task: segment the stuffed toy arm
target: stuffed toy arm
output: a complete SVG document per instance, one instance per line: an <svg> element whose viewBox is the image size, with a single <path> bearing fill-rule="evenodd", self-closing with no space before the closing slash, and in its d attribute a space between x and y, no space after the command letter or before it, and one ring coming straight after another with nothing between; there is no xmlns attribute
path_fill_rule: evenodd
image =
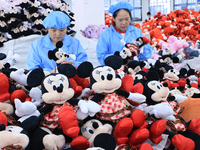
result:
<svg viewBox="0 0 200 150"><path fill-rule="evenodd" d="M41 113L44 113L44 115L52 111L53 109L53 105L51 104L46 104L45 106L39 109L40 114Z"/></svg>
<svg viewBox="0 0 200 150"><path fill-rule="evenodd" d="M43 103L42 96L42 92L40 88L36 87L35 87L31 89L29 93L29 95L32 99L31 100L33 103L34 104L38 107L39 106L41 106L42 101Z"/></svg>
<svg viewBox="0 0 200 150"><path fill-rule="evenodd" d="M95 114L101 110L101 106L97 103L91 100L85 101L87 100L80 100L78 103L78 105L82 113L86 113L87 115L87 113L94 116Z"/></svg>
<svg viewBox="0 0 200 150"><path fill-rule="evenodd" d="M16 54L12 54L14 53L11 51L9 51L7 55L7 62L4 66L6 67L4 68L10 68L10 67L15 65L15 64L19 63L21 58L20 55Z"/></svg>
<svg viewBox="0 0 200 150"><path fill-rule="evenodd" d="M76 114L77 114L77 118L80 120L81 120L85 119L88 115L90 116L94 116L95 114L101 110L101 106L97 103L91 100L80 100L76 98L73 98L68 101L68 102L73 105L78 105L80 109L78 110Z"/></svg>
<svg viewBox="0 0 200 150"><path fill-rule="evenodd" d="M27 75L23 72L25 72L25 70L21 68L15 71L12 71L10 74L10 78L11 78L17 82L18 83L24 86L28 86L27 81Z"/></svg>
<svg viewBox="0 0 200 150"><path fill-rule="evenodd" d="M128 92L122 89L119 89L115 91L120 95L124 96L129 100L134 101L132 102L142 103L146 101L146 97L143 95L138 93L134 93Z"/></svg>
<svg viewBox="0 0 200 150"><path fill-rule="evenodd" d="M174 100L178 102L179 103L180 103L186 100L187 98L188 100L188 97L178 94L173 94L175 95L171 96L168 97L169 101L173 101Z"/></svg>
<svg viewBox="0 0 200 150"><path fill-rule="evenodd" d="M162 119L175 121L176 119L173 115L173 109L167 104L169 103L160 103L158 104L146 107L144 110L145 113L149 113L150 115L154 115L155 117L159 119L162 118ZM153 106L153 110L152 108Z"/></svg>
<svg viewBox="0 0 200 150"><path fill-rule="evenodd" d="M73 54L68 54L68 57L71 59L75 61L76 60L76 56Z"/></svg>

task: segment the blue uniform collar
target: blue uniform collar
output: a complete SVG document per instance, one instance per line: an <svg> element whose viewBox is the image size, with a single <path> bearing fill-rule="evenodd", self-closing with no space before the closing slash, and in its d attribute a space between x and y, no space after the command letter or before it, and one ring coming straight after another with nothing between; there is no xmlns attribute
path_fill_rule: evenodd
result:
<svg viewBox="0 0 200 150"><path fill-rule="evenodd" d="M51 42L49 34L46 35L42 38L44 38L43 41L44 39L43 44L43 45L45 48L49 48L50 49L55 48L54 44ZM63 39L63 46L66 47L70 45L70 42L69 37L67 34Z"/></svg>
<svg viewBox="0 0 200 150"><path fill-rule="evenodd" d="M126 33L132 31L136 30L135 29L134 26L130 25L129 25L126 31ZM113 25L112 25L109 27L113 30L111 31L114 31L120 34L120 33L116 31Z"/></svg>
<svg viewBox="0 0 200 150"><path fill-rule="evenodd" d="M135 30L135 27L131 25L129 25L126 31L125 35L125 39L123 40L127 41L128 40L130 35L132 35L129 33ZM114 26L112 24L110 27L112 32L114 32L118 37L122 39L123 38L121 34L115 30Z"/></svg>

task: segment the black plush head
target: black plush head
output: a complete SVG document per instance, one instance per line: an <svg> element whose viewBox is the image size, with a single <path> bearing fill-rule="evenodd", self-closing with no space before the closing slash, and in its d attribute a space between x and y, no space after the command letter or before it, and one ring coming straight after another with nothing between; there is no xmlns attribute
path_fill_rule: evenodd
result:
<svg viewBox="0 0 200 150"><path fill-rule="evenodd" d="M160 103L162 101L166 101L168 96L169 92L168 84L167 83L161 84L159 80L159 75L155 72L157 71L149 71L147 75L147 81L144 86L144 93L143 93L146 97L147 99L146 100L147 104L151 105L153 104Z"/></svg>
<svg viewBox="0 0 200 150"><path fill-rule="evenodd" d="M111 93L117 89L120 88L121 84L121 80L117 77L115 70L120 68L122 64L122 60L117 56L113 56L115 55L111 56L110 56L105 59L105 66L98 66L95 68L93 68L92 64L89 62L84 62L79 65L77 69L77 75L80 77L90 77L90 87L97 93Z"/></svg>

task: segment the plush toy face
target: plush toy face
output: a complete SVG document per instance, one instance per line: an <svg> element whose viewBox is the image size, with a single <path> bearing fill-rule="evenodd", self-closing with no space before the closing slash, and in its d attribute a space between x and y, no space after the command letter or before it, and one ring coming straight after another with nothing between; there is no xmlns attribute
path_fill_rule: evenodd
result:
<svg viewBox="0 0 200 150"><path fill-rule="evenodd" d="M198 94L200 93L200 90L196 88L192 87L191 88L187 88L184 94L185 96L192 97L195 93Z"/></svg>
<svg viewBox="0 0 200 150"><path fill-rule="evenodd" d="M111 134L112 130L112 126L108 124L104 124L104 126L99 120L95 119L92 119L88 121L81 127L81 131L82 135L88 139L90 143L91 148L93 145L94 138L99 134L102 133L106 133Z"/></svg>
<svg viewBox="0 0 200 150"><path fill-rule="evenodd" d="M164 57L160 59L160 63L161 62L168 64L172 64L173 61L172 60L171 56L167 57Z"/></svg>
<svg viewBox="0 0 200 150"><path fill-rule="evenodd" d="M17 145L22 146L22 147L24 150L27 146L29 142L29 138L26 134L22 133L24 132L23 128L22 128L18 126L7 126L6 129L0 132L0 148L3 148L10 145Z"/></svg>
<svg viewBox="0 0 200 150"><path fill-rule="evenodd" d="M179 80L179 76L177 75L179 75L179 71L174 69L170 69L169 71L168 69L168 72L164 74L165 79L172 81L178 81Z"/></svg>
<svg viewBox="0 0 200 150"><path fill-rule="evenodd" d="M142 67L138 66L134 68L128 68L128 72L133 75L134 75L142 69L140 68Z"/></svg>
<svg viewBox="0 0 200 150"><path fill-rule="evenodd" d="M112 68L108 66L102 66L98 67L92 71L92 77L94 82L91 87L94 91L94 92L99 93L111 93L120 88L121 84L121 80L118 78L116 78L115 70ZM91 79L90 81L92 81Z"/></svg>
<svg viewBox="0 0 200 150"><path fill-rule="evenodd" d="M154 81L147 82L149 83L147 85L149 89L150 90L152 91L151 98L154 102L157 102L166 101L169 93L169 91L168 87L164 87L159 81L152 80Z"/></svg>
<svg viewBox="0 0 200 150"><path fill-rule="evenodd" d="M74 91L69 85L69 81L67 77L67 76L64 75L59 73L55 73L57 74L51 74L45 77L41 85L41 89L43 94L42 97L43 101L47 103L62 104L66 102L67 100L71 99L74 95Z"/></svg>
<svg viewBox="0 0 200 150"><path fill-rule="evenodd" d="M57 59L56 62L58 64L66 60L67 56L68 55L64 52L63 51L60 47L58 50L58 51L55 52L55 55Z"/></svg>
<svg viewBox="0 0 200 150"><path fill-rule="evenodd" d="M172 89L174 90L170 90L170 95L182 95L182 92L181 91L177 89Z"/></svg>
<svg viewBox="0 0 200 150"><path fill-rule="evenodd" d="M120 53L121 58L124 59L125 59L132 56L132 52L129 50L131 49L129 49L125 47L124 47L122 51Z"/></svg>

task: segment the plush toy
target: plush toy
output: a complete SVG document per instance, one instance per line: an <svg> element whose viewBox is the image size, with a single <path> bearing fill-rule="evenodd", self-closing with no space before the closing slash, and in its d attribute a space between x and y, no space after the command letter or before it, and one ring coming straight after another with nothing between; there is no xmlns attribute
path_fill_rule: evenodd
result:
<svg viewBox="0 0 200 150"><path fill-rule="evenodd" d="M144 119L144 112L138 109L138 110L133 111L130 104L127 103L127 99L128 100L136 102L141 103L145 101L145 97L141 94L128 92L124 90L120 89L121 84L121 80L117 77L114 69L121 67L122 59L120 64L120 58L114 55L106 58L105 61L106 66L99 66L94 69L90 62L84 62L79 65L77 72L80 77L90 76L90 86L92 90L96 93L90 98L101 105L101 111L96 114L96 118L102 121L109 122L116 125L114 129L113 135L115 138L118 144L126 144L129 140L129 145L135 147L139 147L142 142L149 138L149 132L146 128L142 128L147 126ZM134 125L138 129L133 132L129 138L127 137L132 130ZM155 140L159 136L152 136L152 140L159 141ZM167 127L162 123L158 125ZM86 67L90 70L85 70ZM126 116L131 116L131 119ZM140 134L142 132L145 134Z"/></svg>
<svg viewBox="0 0 200 150"><path fill-rule="evenodd" d="M62 41L60 41L56 43L56 48L52 51L51 49L48 53L48 55L49 59L53 59L55 62L56 60L57 66L63 63L69 63L71 62L67 62L66 59L69 58L75 60L76 58L77 57L73 54L67 54L64 52L63 52L61 48L63 45ZM75 75L74 77L69 79L70 81L71 87L74 89L75 93L75 97L77 97L81 95L83 89L87 87L89 84L89 80L87 79L82 79Z"/></svg>
<svg viewBox="0 0 200 150"><path fill-rule="evenodd" d="M162 84L157 80L150 80L149 76L149 81L145 83L144 90L144 94L147 98L147 101L146 101L149 106L144 109L145 112L147 112L152 115L156 118L162 118L167 120L167 129L165 133L167 133L172 141L176 136L181 136L180 138L189 142L193 143L193 147L195 142L195 147L199 147L197 143L199 138L197 134L197 137L195 131L188 134L187 133L187 129L188 125L179 115L182 111L181 107L177 103L182 102L188 98L186 97L181 95L177 95L169 96L169 91L167 83ZM178 141L174 141L175 143L172 142L173 146L177 147L178 146L176 142L180 142ZM153 109L154 110L148 111L148 110L152 105ZM193 133L195 138L191 138L190 135L192 135ZM152 76L156 74L156 72L152 72ZM180 135L176 133L181 133L181 135ZM184 147L188 145L182 145ZM177 124L178 126L175 125ZM193 141L190 140L192 139Z"/></svg>
<svg viewBox="0 0 200 150"><path fill-rule="evenodd" d="M115 138L111 135L113 129L111 125L109 124L102 124L99 120L95 119L90 119L81 126L81 134L85 137L87 138L90 143L90 147L98 147L94 144L98 142L100 143L101 142L102 144L98 146L105 149L115 149L116 147L116 142ZM101 135L101 136L98 135L102 134Z"/></svg>
<svg viewBox="0 0 200 150"><path fill-rule="evenodd" d="M97 33L97 26L93 25L90 25L83 30L81 30L82 33L84 37L89 38L93 38L98 39L99 37Z"/></svg>
<svg viewBox="0 0 200 150"><path fill-rule="evenodd" d="M1 141L0 146L1 149L5 149L9 148L14 149L29 149L29 137L27 131L25 131L22 127L18 126L15 126L10 125L6 126L6 128L2 129L1 128L0 134L0 138L1 136L0 141Z"/></svg>
<svg viewBox="0 0 200 150"><path fill-rule="evenodd" d="M72 77L76 74L76 70L75 67L69 64L62 64L58 66L58 73L49 74L42 79L41 86L42 94L42 98L45 103L44 107L48 104L53 104L54 106L52 111L46 115L45 114L44 119L41 123L41 125L50 129L53 133L57 132L62 134L62 132L68 137L73 138L71 145L75 146L76 145L82 144L82 146L87 147L88 142L84 140L82 136L78 136L80 129L79 131L78 121L77 117L82 117L80 113L81 111L85 115L91 114L89 115L95 115L96 112L100 111L100 107L97 103L90 101L86 101L75 98L73 98L74 94L74 90L70 87L70 84L68 78ZM79 116L77 116L75 112L79 109ZM44 74L42 70L40 70L40 74ZM40 79L38 72L37 73L38 79Z"/></svg>
<svg viewBox="0 0 200 150"><path fill-rule="evenodd" d="M68 54L62 51L61 47L63 46L63 42L61 41L60 41L56 43L56 48L54 50L50 50L48 53L48 55L49 59L53 59L57 64L58 65L62 63L65 63L67 58L69 58L73 60L76 60L76 56L73 54Z"/></svg>
<svg viewBox="0 0 200 150"><path fill-rule="evenodd" d="M136 39L135 43L126 43L125 46L122 51L118 52L120 51L116 51L115 54L116 55L121 57L123 61L124 66L125 65L129 62L135 59L138 59L134 57L137 56L138 56L139 53L143 53L144 45L148 43L149 43L149 39L145 37L140 37Z"/></svg>
<svg viewBox="0 0 200 150"><path fill-rule="evenodd" d="M191 46L192 41L187 41L189 45L189 46L185 48L183 52L185 53L186 57L186 59L193 59L195 57L199 57L199 51L195 49L194 50Z"/></svg>
<svg viewBox="0 0 200 150"><path fill-rule="evenodd" d="M20 122L19 126L23 128L24 130L28 132L29 138L30 139L29 144L30 149L44 149L44 148L48 149L52 149L56 147L60 150L63 149L63 148L65 144L65 139L63 135L62 134L58 135L52 133L48 128L40 127L39 126L40 123L44 115L52 111L53 106L49 104L42 108L38 110L36 106L32 102L28 101L22 103L20 100L16 99L15 100L15 113L17 117L18 115L18 121Z"/></svg>
<svg viewBox="0 0 200 150"><path fill-rule="evenodd" d="M140 37L136 39L136 45L139 47L140 53L143 53L144 47L144 45L150 42L150 41L147 37L143 36L145 37Z"/></svg>
<svg viewBox="0 0 200 150"><path fill-rule="evenodd" d="M118 52L120 51L116 51L115 54L116 55L122 58L123 62L124 66L125 65L130 61L132 61L134 56L136 56L137 51L138 47L134 45L133 44L132 49L129 49L127 45L129 44L126 44L122 51ZM135 53L133 49L133 48L135 48Z"/></svg>

